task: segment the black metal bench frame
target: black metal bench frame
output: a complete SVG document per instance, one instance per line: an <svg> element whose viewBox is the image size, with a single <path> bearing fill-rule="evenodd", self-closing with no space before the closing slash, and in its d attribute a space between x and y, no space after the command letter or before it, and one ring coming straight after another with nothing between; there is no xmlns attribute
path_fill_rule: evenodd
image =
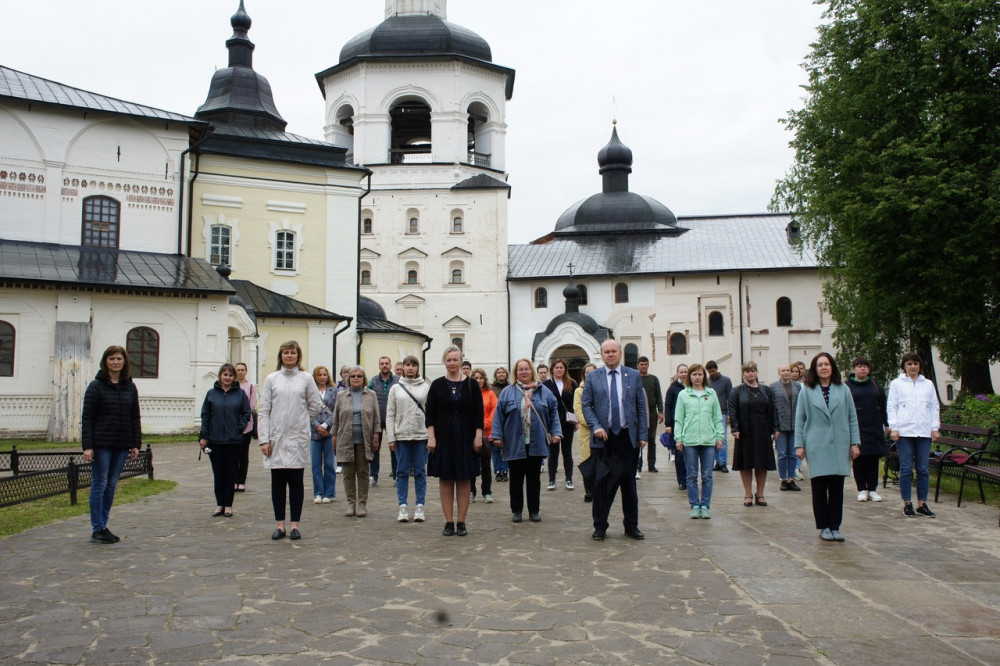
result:
<svg viewBox="0 0 1000 666"><path fill-rule="evenodd" d="M984 479L1000 484L1000 454L984 450L972 454L963 467L959 490L958 506L961 506L962 498L966 476L971 475L976 478L982 504L986 502L985 494L982 483Z"/></svg>

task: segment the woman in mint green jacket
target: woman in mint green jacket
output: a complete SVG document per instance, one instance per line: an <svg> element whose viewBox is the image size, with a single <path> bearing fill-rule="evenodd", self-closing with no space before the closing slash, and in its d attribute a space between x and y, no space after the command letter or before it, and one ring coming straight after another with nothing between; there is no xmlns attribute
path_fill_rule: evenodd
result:
<svg viewBox="0 0 1000 666"><path fill-rule="evenodd" d="M724 434L720 404L713 389L704 386L706 371L701 364L689 366L686 387L677 397L674 416L674 435L678 453L683 455L687 473L687 492L691 509L690 518L710 519L710 505L713 481L712 473L717 449L722 447ZM701 491L699 495L698 480L699 465L701 472Z"/></svg>

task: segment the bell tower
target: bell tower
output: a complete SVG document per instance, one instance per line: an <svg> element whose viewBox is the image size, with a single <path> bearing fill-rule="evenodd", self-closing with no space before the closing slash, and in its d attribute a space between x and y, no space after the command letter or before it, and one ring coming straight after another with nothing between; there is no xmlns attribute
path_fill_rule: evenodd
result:
<svg viewBox="0 0 1000 666"><path fill-rule="evenodd" d="M348 41L340 51L339 63L315 75L325 98L325 140L348 149L348 159L373 171L371 193L362 199L360 293L385 308L388 318L434 338L436 351L456 343L475 364L496 365L508 363L506 283L507 263L507 202L510 193L505 170L506 104L513 92L514 71L493 62L491 47L479 34L446 20L446 0L386 0L385 20ZM436 354L427 358L429 376L441 373Z"/></svg>

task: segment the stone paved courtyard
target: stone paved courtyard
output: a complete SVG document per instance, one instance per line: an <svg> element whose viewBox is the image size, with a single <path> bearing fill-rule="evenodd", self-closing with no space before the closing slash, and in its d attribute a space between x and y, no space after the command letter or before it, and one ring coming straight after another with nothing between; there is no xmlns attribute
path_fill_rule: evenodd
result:
<svg viewBox="0 0 1000 666"><path fill-rule="evenodd" d="M176 491L113 509L110 527L124 539L114 546L91 545L86 515L0 539L0 663L35 663L436 664L459 663L504 664L1000 664L1000 535L996 509L942 495L937 519L904 518L894 488L885 489L883 503L858 503L848 479L843 544L821 542L813 528L808 482L801 493L779 492L775 474L769 480L768 507L743 508L739 474L716 474L711 521L689 519L685 494L677 489L672 464L639 480L641 543L624 538L617 503L606 542L596 542L578 476L576 491L542 491L542 523L511 524L506 483L494 484L495 504L475 503L469 511L469 537L443 537L436 479L428 482L427 523L397 524L395 491L385 477L372 492L367 519L345 518L342 487L334 504L314 505L307 496L300 542L273 541L268 477L255 459L246 493L237 495L234 518L212 518L211 468L193 443L154 445L156 477L179 482Z"/></svg>

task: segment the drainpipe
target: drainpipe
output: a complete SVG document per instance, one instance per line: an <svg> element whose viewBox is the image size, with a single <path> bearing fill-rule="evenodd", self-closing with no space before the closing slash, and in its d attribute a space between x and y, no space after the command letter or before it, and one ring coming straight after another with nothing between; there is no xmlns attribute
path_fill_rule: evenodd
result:
<svg viewBox="0 0 1000 666"><path fill-rule="evenodd" d="M744 302L743 297L743 272L740 270L739 277L739 290L738 294L739 312L740 342L740 367L742 367L745 362L744 353L744 345L743 306Z"/></svg>
<svg viewBox="0 0 1000 666"><path fill-rule="evenodd" d="M332 340L332 359L333 367L332 371L338 372L339 377L339 370L337 362L337 337L345 331L349 329L353 320L350 316L345 319L345 326L334 333Z"/></svg>
<svg viewBox="0 0 1000 666"><path fill-rule="evenodd" d="M426 356L431 346L432 341L429 337L425 342L426 346L422 348L421 364L421 368L422 374L426 379Z"/></svg>
<svg viewBox="0 0 1000 666"><path fill-rule="evenodd" d="M189 152L197 148L210 137L215 129L213 125L208 125L204 133L200 139L183 151L180 156L180 181L178 191L178 218L177 255L184 255L183 233L184 229L184 175L185 159ZM189 226L188 249L187 255L190 256L191 245L190 238L191 211L189 209ZM193 186L194 180L192 179L191 187L193 196Z"/></svg>
<svg viewBox="0 0 1000 666"><path fill-rule="evenodd" d="M356 264L357 268L356 273L356 294L355 313L359 312L361 293L361 285L359 269L360 265L361 239L361 233L360 226L361 222L362 202L365 197L371 192L371 186L372 172L369 170L367 177L367 182L366 189L358 199L357 232ZM361 348L363 335L359 332L357 338L356 364L361 364Z"/></svg>

